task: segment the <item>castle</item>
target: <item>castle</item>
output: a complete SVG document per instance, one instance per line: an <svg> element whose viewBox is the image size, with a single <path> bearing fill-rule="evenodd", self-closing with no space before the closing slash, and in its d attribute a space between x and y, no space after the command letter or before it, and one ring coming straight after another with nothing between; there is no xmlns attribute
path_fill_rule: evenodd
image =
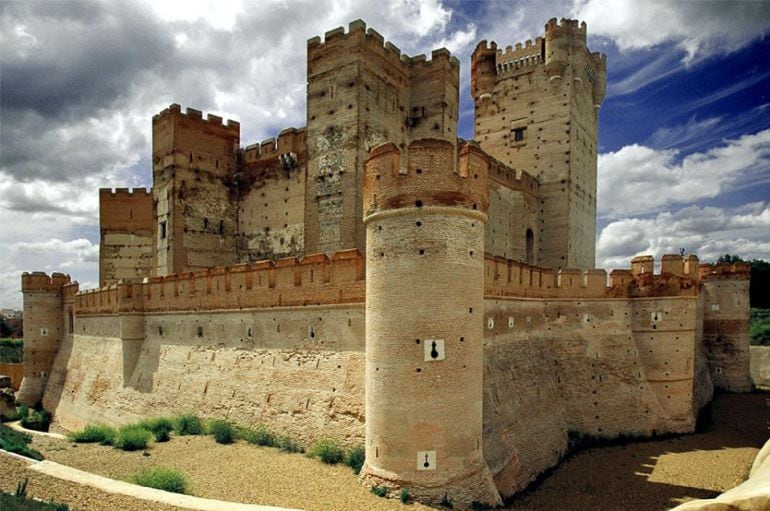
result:
<svg viewBox="0 0 770 511"><path fill-rule="evenodd" d="M635 257L626 270L594 270L595 247L598 110L604 97L606 58L587 49L584 22L550 19L541 38L501 50L483 40L472 54L471 90L475 107L475 142L458 139L459 61L443 49L410 58L360 20L307 41L307 124L260 143L241 147L239 123L174 104L153 117L152 190L100 189L100 289L82 291L63 274L24 273L25 375L17 400L31 404L40 400L64 429L95 422L120 423L158 414L188 411L282 431L304 443L331 436L347 445L366 444L365 483L408 488L421 502L496 503L517 492L564 456L571 433L604 437L693 431L698 413L716 389L749 390L747 265L700 265L696 256L664 255L657 274L651 256Z"/></svg>

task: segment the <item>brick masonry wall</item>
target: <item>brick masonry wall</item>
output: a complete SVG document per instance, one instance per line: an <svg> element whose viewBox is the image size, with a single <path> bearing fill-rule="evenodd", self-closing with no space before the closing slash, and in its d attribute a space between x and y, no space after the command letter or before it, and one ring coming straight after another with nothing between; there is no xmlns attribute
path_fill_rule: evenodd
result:
<svg viewBox="0 0 770 511"><path fill-rule="evenodd" d="M101 287L116 283L120 280L139 280L152 275L153 236L153 202L151 190L139 189L119 189L115 190L99 189L100 229L99 282Z"/></svg>

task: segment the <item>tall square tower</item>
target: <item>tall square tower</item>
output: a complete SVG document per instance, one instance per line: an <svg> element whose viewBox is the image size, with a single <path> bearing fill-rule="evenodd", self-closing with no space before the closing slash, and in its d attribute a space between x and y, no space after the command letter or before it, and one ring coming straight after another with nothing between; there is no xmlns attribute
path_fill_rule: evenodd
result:
<svg viewBox="0 0 770 511"><path fill-rule="evenodd" d="M495 43L480 42L472 56L472 92L475 108L474 137L486 152L505 163L533 174L540 183L540 225L537 234L538 260L543 266L589 268L595 265L598 111L605 94L606 74L606 57L598 53L591 53L586 46L586 25L575 20L557 20L553 17L545 26L545 37L499 50Z"/></svg>

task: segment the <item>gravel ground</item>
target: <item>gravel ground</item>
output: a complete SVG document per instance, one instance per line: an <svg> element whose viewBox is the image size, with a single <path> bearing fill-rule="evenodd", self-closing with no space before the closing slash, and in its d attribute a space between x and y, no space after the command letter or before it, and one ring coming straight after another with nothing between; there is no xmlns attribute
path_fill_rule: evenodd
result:
<svg viewBox="0 0 770 511"><path fill-rule="evenodd" d="M687 500L713 497L743 481L759 448L767 438L770 421L770 394L720 395L714 402L714 423L706 432L626 445L585 450L569 458L533 489L513 500L507 510L615 510L662 511ZM396 499L378 499L361 486L348 466L329 466L297 454L287 454L274 449L253 446L242 442L226 446L216 444L211 437L178 437L165 444L154 444L146 457L142 452L126 453L107 447L36 437L33 446L53 461L117 479L126 479L143 468L159 465L171 466L186 472L192 481L191 494L207 498L299 508L310 511L425 510L430 508L414 504L405 506ZM30 475L30 495L67 502L80 511L113 509L142 511L176 509L168 506L150 507L124 497L105 497L101 492L82 489L41 475ZM19 469L0 459L0 487L12 491L20 478Z"/></svg>
<svg viewBox="0 0 770 511"><path fill-rule="evenodd" d="M0 489L13 493L18 485L26 476L28 478L27 495L47 501L52 501L60 503L68 503L71 509L79 511L147 511L151 509L155 511L185 511L184 509L172 506L156 504L151 507L144 501L125 496L106 493L100 490L82 486L42 474L26 470L27 463L9 456L0 456Z"/></svg>
<svg viewBox="0 0 770 511"><path fill-rule="evenodd" d="M611 447L588 449L571 457L533 489L514 499L507 508L514 510L613 510L659 511L668 509L688 500L713 497L743 482L759 449L768 438L770 419L770 393L722 394L713 401L713 424L701 433Z"/></svg>

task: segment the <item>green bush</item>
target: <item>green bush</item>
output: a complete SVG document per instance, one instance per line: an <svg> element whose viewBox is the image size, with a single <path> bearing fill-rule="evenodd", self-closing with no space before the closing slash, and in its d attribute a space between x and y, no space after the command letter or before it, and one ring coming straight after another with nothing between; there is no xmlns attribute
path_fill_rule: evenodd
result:
<svg viewBox="0 0 770 511"><path fill-rule="evenodd" d="M49 502L42 502L23 496L13 495L0 490L0 510L7 511L69 511L68 504Z"/></svg>
<svg viewBox="0 0 770 511"><path fill-rule="evenodd" d="M261 446L277 446L277 439L265 426L261 426L257 429L245 428L239 428L239 435L246 441L253 444Z"/></svg>
<svg viewBox="0 0 770 511"><path fill-rule="evenodd" d="M19 363L23 362L23 341L20 339L0 339L0 363Z"/></svg>
<svg viewBox="0 0 770 511"><path fill-rule="evenodd" d="M37 431L48 432L51 420L51 414L44 410L34 410L28 412L26 416L22 417L20 423L25 428Z"/></svg>
<svg viewBox="0 0 770 511"><path fill-rule="evenodd" d="M234 442L236 438L236 431L230 423L222 420L214 420L209 423L208 428L209 432L214 438L217 443L224 444L230 444Z"/></svg>
<svg viewBox="0 0 770 511"><path fill-rule="evenodd" d="M384 486L376 485L371 488L371 492L375 495L379 497L386 497L388 494L388 488Z"/></svg>
<svg viewBox="0 0 770 511"><path fill-rule="evenodd" d="M449 498L447 493L446 492L440 504L441 506L449 509L453 509L454 505L451 499Z"/></svg>
<svg viewBox="0 0 770 511"><path fill-rule="evenodd" d="M31 437L29 435L15 431L5 426L0 425L0 449L1 449L37 460L42 460L43 456L37 451L28 447L28 445L31 441Z"/></svg>
<svg viewBox="0 0 770 511"><path fill-rule="evenodd" d="M126 451L133 451L145 449L151 440L152 434L148 431L138 424L131 424L120 429L114 442L114 446L119 449Z"/></svg>
<svg viewBox="0 0 770 511"><path fill-rule="evenodd" d="M323 462L327 464L336 464L341 462L346 458L343 450L339 445L337 441L332 439L321 439L314 443L308 453L310 457L318 458Z"/></svg>
<svg viewBox="0 0 770 511"><path fill-rule="evenodd" d="M173 419L173 423L174 431L179 435L199 435L204 434L204 430L202 422L197 416L190 414L184 414Z"/></svg>
<svg viewBox="0 0 770 511"><path fill-rule="evenodd" d="M304 448L300 445L295 442L288 436L283 436L278 438L274 446L285 452L292 453L304 453Z"/></svg>
<svg viewBox="0 0 770 511"><path fill-rule="evenodd" d="M345 462L348 466L352 468L355 474L359 474L364 464L365 460L365 450L363 446L357 446L348 451Z"/></svg>
<svg viewBox="0 0 770 511"><path fill-rule="evenodd" d="M402 488L400 492L400 501L405 504L409 503L411 499L411 496L409 492L406 488Z"/></svg>
<svg viewBox="0 0 770 511"><path fill-rule="evenodd" d="M752 308L750 312L750 328L749 332L751 345L770 346L770 309L760 309Z"/></svg>
<svg viewBox="0 0 770 511"><path fill-rule="evenodd" d="M143 486L181 494L186 493L188 486L188 480L184 473L176 469L165 467L155 467L143 471L137 474L130 479L131 482Z"/></svg>
<svg viewBox="0 0 770 511"><path fill-rule="evenodd" d="M71 441L78 443L99 443L103 445L112 445L118 432L113 428L106 425L88 425L82 430L72 433L69 437Z"/></svg>
<svg viewBox="0 0 770 511"><path fill-rule="evenodd" d="M153 434L156 442L166 442L170 440L170 434L174 427L172 420L170 418L162 417L146 420L139 423L145 429Z"/></svg>

